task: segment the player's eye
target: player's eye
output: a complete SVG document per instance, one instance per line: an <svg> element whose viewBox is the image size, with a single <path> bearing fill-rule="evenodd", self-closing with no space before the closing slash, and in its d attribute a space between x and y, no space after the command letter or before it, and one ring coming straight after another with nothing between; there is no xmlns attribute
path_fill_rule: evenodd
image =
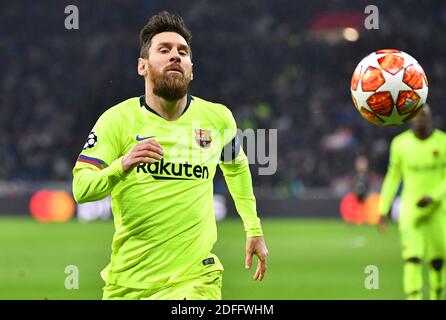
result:
<svg viewBox="0 0 446 320"><path fill-rule="evenodd" d="M180 50L179 53L181 56L187 56L188 52L187 54L187 51L183 50Z"/></svg>
<svg viewBox="0 0 446 320"><path fill-rule="evenodd" d="M158 51L164 54L168 53L170 51L166 48L162 48Z"/></svg>

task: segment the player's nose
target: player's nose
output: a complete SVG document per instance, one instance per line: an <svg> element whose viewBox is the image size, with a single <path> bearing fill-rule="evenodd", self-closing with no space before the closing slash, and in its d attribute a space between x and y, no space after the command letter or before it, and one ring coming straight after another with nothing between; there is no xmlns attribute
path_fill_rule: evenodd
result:
<svg viewBox="0 0 446 320"><path fill-rule="evenodd" d="M170 57L169 61L172 62L179 62L181 61L181 57L177 49L175 48L173 49L172 49L170 53Z"/></svg>

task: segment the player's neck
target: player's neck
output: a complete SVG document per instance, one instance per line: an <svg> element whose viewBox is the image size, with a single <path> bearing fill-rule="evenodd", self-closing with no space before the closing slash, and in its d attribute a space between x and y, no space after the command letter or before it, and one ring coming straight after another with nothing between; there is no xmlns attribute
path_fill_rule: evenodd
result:
<svg viewBox="0 0 446 320"><path fill-rule="evenodd" d="M433 132L433 129L430 127L428 128L416 130L413 131L415 136L419 139L421 140L425 140L431 136Z"/></svg>
<svg viewBox="0 0 446 320"><path fill-rule="evenodd" d="M180 117L184 110L187 103L187 95L186 95L178 100L168 101L161 97L157 96L153 94L149 94L146 91L146 103L163 118L169 121L175 121Z"/></svg>

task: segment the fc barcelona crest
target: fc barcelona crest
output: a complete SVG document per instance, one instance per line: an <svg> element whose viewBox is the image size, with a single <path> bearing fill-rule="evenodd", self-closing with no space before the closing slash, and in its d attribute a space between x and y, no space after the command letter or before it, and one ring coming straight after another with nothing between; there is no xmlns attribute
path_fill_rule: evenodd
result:
<svg viewBox="0 0 446 320"><path fill-rule="evenodd" d="M203 148L209 148L210 145L212 141L211 132L212 131L208 130L198 129L199 130L194 130L195 132L195 139L199 146Z"/></svg>

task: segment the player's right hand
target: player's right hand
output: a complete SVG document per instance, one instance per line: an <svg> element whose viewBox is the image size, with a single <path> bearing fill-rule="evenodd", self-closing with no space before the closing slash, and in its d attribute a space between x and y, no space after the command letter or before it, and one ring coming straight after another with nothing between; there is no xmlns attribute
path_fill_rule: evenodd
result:
<svg viewBox="0 0 446 320"><path fill-rule="evenodd" d="M386 234L387 232L387 220L388 220L386 216L380 216L378 222L377 227L378 225L378 229L382 234Z"/></svg>
<svg viewBox="0 0 446 320"><path fill-rule="evenodd" d="M141 163L146 163L151 164L161 159L164 154L161 145L155 140L151 139L147 139L135 145L122 159L122 166L124 171L127 172L133 169L137 165Z"/></svg>

